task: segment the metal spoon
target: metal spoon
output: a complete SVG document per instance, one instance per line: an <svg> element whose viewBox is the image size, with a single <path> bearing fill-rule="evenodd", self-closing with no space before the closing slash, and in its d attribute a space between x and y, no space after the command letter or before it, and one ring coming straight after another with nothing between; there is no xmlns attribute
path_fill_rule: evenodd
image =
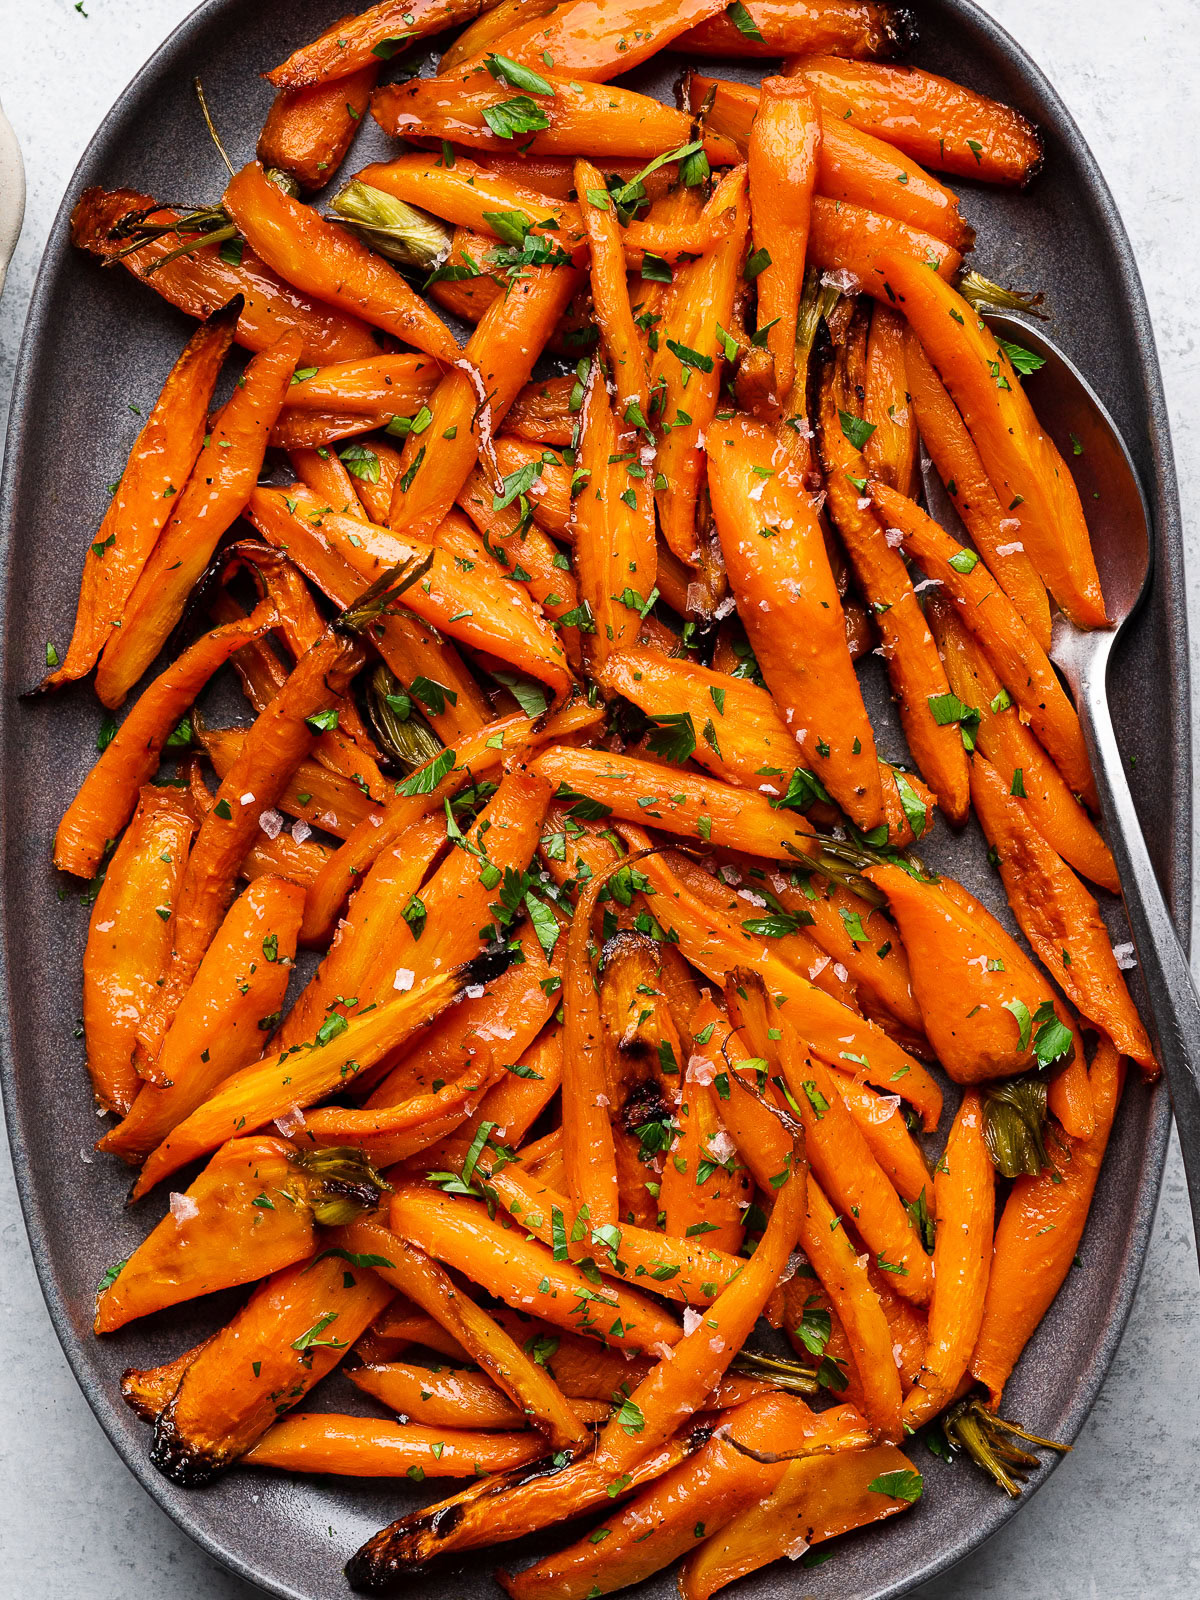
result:
<svg viewBox="0 0 1200 1600"><path fill-rule="evenodd" d="M1149 511L1132 459L1110 415L1078 369L1039 329L1016 317L999 313L986 316L993 332L1032 351L1046 363L1024 383L1040 419L1074 471L1081 490L1111 629L1084 632L1060 614L1054 618L1051 655L1074 695L1098 788L1107 840L1117 865L1130 927L1151 1008L1160 1061L1166 1075L1182 1149L1197 1240L1200 1236L1200 999L1153 867L1125 774L1108 704L1107 676L1114 643L1148 591L1153 564ZM953 533L959 517L933 466L923 459L922 476L931 515Z"/></svg>

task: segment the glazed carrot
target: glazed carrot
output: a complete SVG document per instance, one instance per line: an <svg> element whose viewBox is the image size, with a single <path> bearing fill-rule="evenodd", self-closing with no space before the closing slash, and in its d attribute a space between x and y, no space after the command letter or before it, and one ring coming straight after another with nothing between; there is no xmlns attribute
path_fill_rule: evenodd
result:
<svg viewBox="0 0 1200 1600"><path fill-rule="evenodd" d="M816 107L821 134L817 155L816 194L827 200L888 216L935 236L957 251L969 249L975 233L961 216L957 196L893 146ZM745 151L760 93L756 86L692 73L687 80L691 108L697 112L711 94L713 99L705 124L730 138Z"/></svg>
<svg viewBox="0 0 1200 1600"><path fill-rule="evenodd" d="M488 1087L504 1072L502 1066L484 1055L469 1064L461 1075L432 1092L416 1094L395 1104L379 1109L326 1107L309 1111L304 1117L303 1142L316 1146L359 1151L374 1169L386 1168L425 1152L438 1141L456 1132L479 1104Z"/></svg>
<svg viewBox="0 0 1200 1600"><path fill-rule="evenodd" d="M427 405L432 420L422 433L410 432L402 456L402 469L393 496L388 522L394 531L422 539L430 539L513 401L525 382L575 288L578 276L566 264L526 268L508 284L507 291L484 314L462 353L462 364L443 378Z"/></svg>
<svg viewBox="0 0 1200 1600"><path fill-rule="evenodd" d="M270 875L257 878L235 901L209 947L165 1037L159 1061L165 1087L144 1083L134 1105L121 1123L104 1135L98 1147L134 1161L150 1153L181 1122L202 1104L221 1082L259 1057L283 1001L291 972L303 902L303 890L283 877Z"/></svg>
<svg viewBox="0 0 1200 1600"><path fill-rule="evenodd" d="M991 1409L997 1408L1007 1378L1070 1271L1078 1249L1123 1086L1125 1069L1112 1042L1102 1037L1089 1074L1095 1106L1095 1130L1088 1140L1070 1140L1053 1148L1053 1167L1034 1178L1016 1178L998 1224L982 1324L970 1367L972 1375L989 1390Z"/></svg>
<svg viewBox="0 0 1200 1600"><path fill-rule="evenodd" d="M571 494L572 472L555 452L540 448L521 439L505 435L495 441L496 465L503 479L510 479L514 473L533 467L534 475L526 494L535 518L545 530L557 539L568 540L571 534L573 503ZM529 476L527 470L520 481Z"/></svg>
<svg viewBox="0 0 1200 1600"><path fill-rule="evenodd" d="M879 483L871 483L869 493L888 523L902 531L905 545L929 576L938 580L955 603L960 616L989 657L1000 678L1072 789L1095 807L1096 793L1078 717L1043 650L1007 597L971 552L964 551L912 502Z"/></svg>
<svg viewBox="0 0 1200 1600"><path fill-rule="evenodd" d="M290 463L297 478L340 513L369 520L354 487L354 482L340 457L331 450L302 448L289 450Z"/></svg>
<svg viewBox="0 0 1200 1600"><path fill-rule="evenodd" d="M708 838L712 843L780 859L816 851L814 831L797 813L773 809L766 799L675 767L628 756L610 756L601 751L555 746L537 759L533 766L555 787L563 785L598 802L623 821L649 824L663 831L689 838ZM681 741L691 737L685 725L680 731Z"/></svg>
<svg viewBox="0 0 1200 1600"><path fill-rule="evenodd" d="M952 1399L971 1359L982 1318L991 1262L994 1214L994 1172L983 1134L983 1109L978 1093L971 1089L963 1098L934 1177L938 1222L934 1259L934 1288L929 1310L929 1336L924 1365L905 1401L904 1422L911 1431L934 1416Z"/></svg>
<svg viewBox="0 0 1200 1600"><path fill-rule="evenodd" d="M238 1132L251 1131L314 1104L395 1049L477 978L484 982L496 967L497 957L489 955L461 970L435 978L335 1028L332 1019L321 1028L312 1042L280 1055L272 1052L227 1078L200 1107L172 1130L145 1162L131 1198L140 1198L165 1177Z"/></svg>
<svg viewBox="0 0 1200 1600"><path fill-rule="evenodd" d="M877 303L872 310L867 352L862 419L873 430L862 449L873 476L883 480L902 494L911 495L915 486L916 452L916 428L909 408L905 348L906 327L903 318L889 308Z"/></svg>
<svg viewBox="0 0 1200 1600"><path fill-rule="evenodd" d="M911 258L890 251L883 261L888 285L958 408L978 450L998 498L1019 526L1010 542L1020 542L1057 602L1080 627L1105 627L1107 619L1083 509L1070 470L1037 420L1010 358L983 321L948 283L919 268Z"/></svg>
<svg viewBox="0 0 1200 1600"><path fill-rule="evenodd" d="M165 263L162 259L181 244L180 236L169 231L119 258L126 269L149 284L161 297L193 317L206 319L240 293L244 300L235 335L238 343L255 352L269 349L288 331L300 334L302 362L339 362L373 356L379 352L368 326L357 318L309 298L277 275L248 247L243 250L238 265L222 259L218 243L208 244ZM133 222L166 229L181 219L179 213L134 190L86 190L71 216L72 243L112 260L124 245L113 231Z"/></svg>
<svg viewBox="0 0 1200 1600"><path fill-rule="evenodd" d="M577 380L572 374L565 377L532 381L523 387L505 419L506 433L532 442L562 447L571 443L577 418L570 405Z"/></svg>
<svg viewBox="0 0 1200 1600"><path fill-rule="evenodd" d="M171 941L170 922L196 822L171 790L146 787L141 792L136 811L109 864L94 904L83 961L83 1019L89 1075L98 1104L105 1110L128 1114L142 1085L132 1061L139 1021L151 1002L155 981L167 958Z"/></svg>
<svg viewBox="0 0 1200 1600"><path fill-rule="evenodd" d="M859 489L869 472L859 446L866 423L855 424L855 403L842 349L837 368L828 368L820 384L819 435L830 513L846 547L863 592L881 632L888 673L909 748L923 777L937 793L939 804L953 824L962 825L970 809L966 755L958 724L939 722L934 713L950 690L945 671L901 555L890 545L885 529Z"/></svg>
<svg viewBox="0 0 1200 1600"><path fill-rule="evenodd" d="M1045 587L1019 537L1020 522L1001 504L965 423L913 330L908 329L905 340L905 365L912 406L923 442L974 543L1043 649L1050 649L1050 612ZM900 484L891 485L907 494Z"/></svg>
<svg viewBox="0 0 1200 1600"><path fill-rule="evenodd" d="M570 681L564 655L553 631L528 596L482 567L465 573L448 553L434 548L432 566L421 582L404 592L403 606L452 637L499 656L509 665L549 685L558 695ZM324 510L321 502L298 484L286 490L259 488L252 493L247 509L250 519L269 542L290 546L293 530L306 523L368 584L401 563L426 557L430 548L422 541Z"/></svg>
<svg viewBox="0 0 1200 1600"><path fill-rule="evenodd" d="M120 705L134 684L159 651L182 614L188 594L206 566L219 540L243 509L261 470L270 429L283 401L300 349L298 336L288 333L272 348L254 357L231 397L214 420L188 482L174 502L173 513L151 553L128 600L120 628L110 635L97 672L95 689L108 707Z"/></svg>
<svg viewBox="0 0 1200 1600"><path fill-rule="evenodd" d="M907 46L910 28L909 14L898 7L869 0L765 0L751 0L747 8L755 32L737 26L726 16L717 16L693 29L679 41L679 48L687 54L724 57L765 57L822 52L850 58L888 56Z"/></svg>
<svg viewBox="0 0 1200 1600"><path fill-rule="evenodd" d="M326 448L388 426L394 418L391 412L292 411L283 409L271 429L269 443L272 448L289 451Z"/></svg>
<svg viewBox="0 0 1200 1600"><path fill-rule="evenodd" d="M563 1030L561 1024L551 1021L525 1049L513 1050L519 1039L519 1031L514 1027L514 1039L506 1041L505 1060L515 1055L512 1065L487 1092L477 1112L470 1118L462 1131L462 1138L472 1138L483 1121L493 1122L497 1136L515 1145L519 1145L560 1086L563 1073ZM527 984L522 1020L525 1030L530 1026L530 1017L538 1014ZM553 1006L542 985L552 986L552 978L538 980L538 992L546 1002L545 1011L548 1016Z"/></svg>
<svg viewBox="0 0 1200 1600"><path fill-rule="evenodd" d="M139 434L95 539L85 557L74 632L63 664L46 678L42 687L50 688L82 677L93 666L116 625L122 621L127 602L201 450L212 393L240 314L242 304L236 297L198 328L171 370L154 407Z"/></svg>
<svg viewBox="0 0 1200 1600"><path fill-rule="evenodd" d="M500 57L514 60L539 73L552 63L555 72L574 81L603 83L630 70L667 47L688 29L711 18L721 10L721 0L686 0L669 10L652 0L620 0L616 5L603 5L594 0L568 0L547 15L531 17L495 39L495 50Z"/></svg>
<svg viewBox="0 0 1200 1600"><path fill-rule="evenodd" d="M280 170L293 177L302 189L317 190L330 181L344 158L368 104L381 68L376 61L338 79L297 89L281 89L277 94L258 138L256 154L264 168Z"/></svg>
<svg viewBox="0 0 1200 1600"><path fill-rule="evenodd" d="M121 1377L121 1394L126 1403L143 1420L151 1423L155 1422L175 1392L184 1373L216 1335L210 1337L171 1360L156 1367L144 1369L130 1368Z"/></svg>
<svg viewBox="0 0 1200 1600"><path fill-rule="evenodd" d="M744 1241L743 1216L751 1199L750 1184L744 1169L736 1166L734 1146L722 1127L717 1102L718 1094L711 1084L693 1082L689 1063L676 1120L677 1134L665 1162L659 1197L667 1236L685 1241L702 1235L706 1262L719 1250L735 1258ZM701 1284L702 1289L715 1287L711 1278Z"/></svg>
<svg viewBox="0 0 1200 1600"><path fill-rule="evenodd" d="M139 1317L220 1289L251 1282L311 1257L314 1249L314 1220L292 1162L290 1147L275 1138L260 1137L233 1140L217 1151L183 1196L172 1196L172 1208L97 1298L95 1333L110 1333Z"/></svg>
<svg viewBox="0 0 1200 1600"><path fill-rule="evenodd" d="M217 629L203 636L147 687L101 755L62 818L55 836L54 863L59 869L90 878L95 875L109 840L116 838L135 810L140 786L152 776L166 741L205 683L219 667L246 643L265 635L278 620L272 604L261 605L241 623Z"/></svg>
<svg viewBox="0 0 1200 1600"><path fill-rule="evenodd" d="M331 629L299 661L287 684L252 725L240 753L222 783L212 810L205 816L190 855L177 906L173 947L153 1011L141 1023L136 1064L145 1077L162 1083L156 1065L164 1035L232 899L239 865L260 831L261 810L272 808L293 770L311 750L315 735L308 719L326 709L348 683L363 660L363 647L355 634Z"/></svg>
<svg viewBox="0 0 1200 1600"><path fill-rule="evenodd" d="M717 329L729 327L740 278L750 218L745 168L736 168L723 179L710 204L732 214L730 231L721 245L678 272L658 328L658 349L651 363L651 388L656 392L655 411L651 420L659 435L656 469L666 487L656 489L659 523L665 543L679 560L694 568L699 562L697 507L704 479L705 455L700 440L712 426L717 406L725 345Z"/></svg>
<svg viewBox="0 0 1200 1600"><path fill-rule="evenodd" d="M802 1458L789 1464L770 1498L735 1517L691 1555L678 1576L680 1600L707 1600L719 1590L775 1560L799 1558L807 1548L907 1510L912 1500L889 1493L878 1485L894 1483L897 1473L910 1481L914 1476L911 1460L892 1444L879 1444L867 1449L843 1450L829 1457Z"/></svg>
<svg viewBox="0 0 1200 1600"><path fill-rule="evenodd" d="M277 1419L338 1363L342 1355L395 1292L368 1270L356 1268L349 1273L340 1259L321 1259L289 1267L264 1280L246 1304L189 1365L172 1399L158 1418L151 1457L158 1469L175 1482L196 1486L210 1480L258 1440Z"/></svg>
<svg viewBox="0 0 1200 1600"><path fill-rule="evenodd" d="M397 1361L363 1365L346 1372L354 1386L400 1416L430 1427L467 1428L483 1432L506 1431L523 1428L528 1420L523 1411L481 1374L468 1370L432 1371L427 1367ZM576 1401L578 1412L593 1421L593 1409L602 1417L608 1414L609 1406ZM580 1441L588 1436L581 1422L575 1418L574 1425Z"/></svg>
<svg viewBox="0 0 1200 1600"><path fill-rule="evenodd" d="M533 1463L547 1448L536 1434L491 1434L372 1418L299 1412L274 1424L242 1458L242 1464L286 1471L340 1475L361 1478L454 1478L509 1471Z"/></svg>
<svg viewBox="0 0 1200 1600"><path fill-rule="evenodd" d="M1159 1072L1151 1042L1134 1005L1113 952L1110 935L1094 898L1034 826L1004 780L981 755L972 766L972 799L983 830L996 854L1008 901L1031 947L1070 1000L1089 1021L1109 1035L1120 1052L1136 1060L1150 1079Z"/></svg>
<svg viewBox="0 0 1200 1600"><path fill-rule="evenodd" d="M656 892L649 902L658 921L676 933L682 953L712 981L722 983L729 968L753 964L762 973L773 996L785 995L796 1029L821 1059L838 1068L848 1061L862 1070L865 1078L889 1093L896 1092L920 1111L927 1130L937 1126L942 1095L926 1070L875 1026L864 1021L788 967L767 946L772 942L767 936L738 926L689 892L666 860L651 854L638 867ZM626 825L620 831L636 848L644 844L646 835Z"/></svg>
<svg viewBox="0 0 1200 1600"><path fill-rule="evenodd" d="M844 617L814 509L783 447L766 427L744 418L711 425L707 438L709 488L729 579L758 662L806 763L859 827L869 831L885 819L874 737L846 646Z"/></svg>
<svg viewBox="0 0 1200 1600"><path fill-rule="evenodd" d="M847 273L860 290L886 305L892 303L894 295L889 282L889 263L898 257L927 268L935 265L939 280L951 280L962 265L962 255L933 234L887 215L841 202L832 201L819 194L813 200L809 240L809 261L824 272Z"/></svg>
<svg viewBox="0 0 1200 1600"><path fill-rule="evenodd" d="M459 23L471 21L483 9L479 0L392 0L382 0L360 15L341 19L316 39L302 46L265 76L277 88L296 88L330 79L341 79L368 66L382 56L385 60L400 43L434 34Z"/></svg>
<svg viewBox="0 0 1200 1600"><path fill-rule="evenodd" d="M834 1081L844 1103L873 1157L896 1190L907 1203L915 1203L925 1194L930 1216L936 1215L929 1172L923 1152L908 1130L894 1097L881 1095L844 1071L835 1073Z"/></svg>
<svg viewBox="0 0 1200 1600"><path fill-rule="evenodd" d="M687 144L692 134L689 116L633 91L608 85L574 82L538 69L551 91L532 100L548 124L521 143L537 155L586 155L593 161L622 157L649 159ZM397 137L447 139L477 150L507 152L512 142L493 133L483 113L512 98L512 89L480 66L437 79L415 79L405 85L386 85L374 91L372 113L385 132ZM708 135L703 138L704 151L712 164L731 165L737 155L731 143L720 136Z"/></svg>
<svg viewBox="0 0 1200 1600"><path fill-rule="evenodd" d="M440 61L440 72L445 74L479 58L495 41L527 19L545 16L556 7L558 0L499 0L498 4L490 6L479 15L450 42Z"/></svg>
<svg viewBox="0 0 1200 1600"><path fill-rule="evenodd" d="M821 132L815 103L802 81L770 76L762 81L759 105L748 140L748 170L753 239L757 266L765 253L767 260L755 277L758 300L758 324L774 362L775 393L781 405L791 396L795 367L796 330Z"/></svg>
<svg viewBox="0 0 1200 1600"><path fill-rule="evenodd" d="M495 170L482 159L456 154L452 165L423 152L411 152L391 161L369 165L358 174L359 181L436 215L448 224L487 238L489 252L502 237L499 213L519 210L536 232L531 236L545 246L555 245L572 254L585 244L579 207L542 193L523 172L515 175ZM503 271L475 252L468 251L477 267L484 272L491 266L499 283ZM454 264L459 259L453 249L449 261Z"/></svg>
<svg viewBox="0 0 1200 1600"><path fill-rule="evenodd" d="M944 78L919 69L844 60L831 56L811 56L794 63L793 69L805 77L824 109L890 142L927 166L990 182L1023 185L1032 178L1042 163L1042 143L1034 126L1017 111Z"/></svg>
<svg viewBox="0 0 1200 1600"><path fill-rule="evenodd" d="M349 1225L340 1235L351 1253L382 1257L387 1264L377 1268L385 1281L400 1289L451 1334L469 1357L476 1362L518 1410L518 1425L533 1424L556 1449L580 1445L588 1437L576 1409L569 1404L546 1368L534 1361L496 1318L462 1294L442 1267L374 1219L365 1218Z"/></svg>
<svg viewBox="0 0 1200 1600"><path fill-rule="evenodd" d="M615 386L618 414L624 419L633 404L645 418L648 401L646 368L630 305L623 246L615 210L601 173L590 161L580 158L575 165L575 186L590 247L590 273L593 301Z"/></svg>
<svg viewBox="0 0 1200 1600"><path fill-rule="evenodd" d="M395 355L377 355L364 359L331 364L297 374L287 394L285 416L297 411L314 412L386 413L404 416L415 414L432 393L441 374L438 364L425 356L408 353Z"/></svg>
<svg viewBox="0 0 1200 1600"><path fill-rule="evenodd" d="M524 582L544 613L557 621L575 610L579 603L576 582L567 561L547 534L528 516L523 514L520 495L514 503L498 506L493 482L481 466L475 465L456 495L456 501L482 536L489 552L506 570L510 581ZM574 627L560 628L563 644L573 668L578 668L581 660L578 631Z"/></svg>
<svg viewBox="0 0 1200 1600"><path fill-rule="evenodd" d="M620 1348L639 1349L657 1344L676 1345L681 1337L679 1326L643 1292L621 1284L610 1283L593 1290L582 1272L573 1263L556 1260L550 1248L491 1217L482 1201L443 1194L429 1185L408 1184L398 1187L391 1201L390 1229L446 1265L487 1286L516 1309L532 1312L555 1326L600 1337Z"/></svg>
<svg viewBox="0 0 1200 1600"><path fill-rule="evenodd" d="M768 1062L772 1073L783 1076L803 1123L810 1168L818 1183L842 1212L854 1216L854 1225L882 1269L894 1274L896 1291L918 1305L927 1303L933 1290L933 1271L903 1205L878 1163L842 1100L836 1074L808 1056L785 1008L775 1008L759 975L749 968L736 968L725 984L725 999L731 1020L755 1054ZM777 1032L783 1035L778 1042L771 1035Z"/></svg>

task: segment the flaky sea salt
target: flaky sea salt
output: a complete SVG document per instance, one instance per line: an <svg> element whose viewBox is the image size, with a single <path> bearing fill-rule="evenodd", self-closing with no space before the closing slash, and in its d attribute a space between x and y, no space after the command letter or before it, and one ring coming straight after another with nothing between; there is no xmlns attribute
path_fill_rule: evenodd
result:
<svg viewBox="0 0 1200 1600"><path fill-rule="evenodd" d="M685 1307L683 1311L683 1327L685 1335L690 1335L703 1321L702 1314L690 1307Z"/></svg>
<svg viewBox="0 0 1200 1600"><path fill-rule="evenodd" d="M284 826L284 819L281 813L274 809L268 809L261 813L258 818L260 828L268 838L273 841L278 837Z"/></svg>
<svg viewBox="0 0 1200 1600"><path fill-rule="evenodd" d="M703 1085L711 1084L716 1076L716 1068L713 1062L706 1056L696 1053L689 1057L686 1073L686 1081Z"/></svg>
<svg viewBox="0 0 1200 1600"><path fill-rule="evenodd" d="M196 1202L185 1194L173 1191L170 1195L170 1211L177 1224L181 1225L199 1215L200 1208Z"/></svg>
<svg viewBox="0 0 1200 1600"><path fill-rule="evenodd" d="M466 986L465 993L467 998L473 1000L482 998L485 992L485 986L480 984Z"/></svg>
<svg viewBox="0 0 1200 1600"><path fill-rule="evenodd" d="M302 843L310 837L312 830L309 824L303 818L298 818L292 823L291 833L294 840L298 843Z"/></svg>
<svg viewBox="0 0 1200 1600"><path fill-rule="evenodd" d="M275 1124L280 1133L285 1137L289 1137L303 1130L306 1125L306 1120L302 1109L297 1105L292 1105L284 1114L277 1118Z"/></svg>
<svg viewBox="0 0 1200 1600"><path fill-rule="evenodd" d="M1115 960L1119 969L1123 971L1134 970L1138 965L1134 952L1134 947L1132 943L1126 942L1112 947Z"/></svg>
<svg viewBox="0 0 1200 1600"><path fill-rule="evenodd" d="M256 796L251 792L247 792L240 797L240 805L245 806L250 805L254 803Z"/></svg>
<svg viewBox="0 0 1200 1600"><path fill-rule="evenodd" d="M1002 557L1011 556L1024 551L1024 546L1022 542L1018 541L999 545L996 546L996 554Z"/></svg>
<svg viewBox="0 0 1200 1600"><path fill-rule="evenodd" d="M885 530L885 541L890 548L898 548L903 544L905 536L903 530L895 527L890 527Z"/></svg>
<svg viewBox="0 0 1200 1600"><path fill-rule="evenodd" d="M409 991L413 986L415 974L412 969L401 968L396 971L393 987L401 993Z"/></svg>

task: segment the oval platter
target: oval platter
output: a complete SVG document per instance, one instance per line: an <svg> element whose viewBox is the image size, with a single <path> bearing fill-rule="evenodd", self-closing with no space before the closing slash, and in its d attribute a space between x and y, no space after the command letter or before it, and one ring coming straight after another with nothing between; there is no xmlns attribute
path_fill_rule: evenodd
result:
<svg viewBox="0 0 1200 1600"><path fill-rule="evenodd" d="M80 559L138 428L185 336L185 319L122 272L105 272L70 247L67 218L81 190L92 184L139 187L173 203L213 198L224 175L195 106L191 80L199 74L234 162L249 158L272 93L257 73L330 24L330 0L207 0L162 45L109 112L76 171L52 231L32 299L14 392L0 514L4 567L2 750L3 818L0 840L3 1084L16 1173L38 1271L56 1330L82 1389L113 1445L152 1497L210 1555L271 1594L294 1600L347 1600L342 1562L371 1532L429 1496L411 1487L233 1472L202 1491L177 1488L149 1466L147 1431L119 1399L121 1370L171 1357L228 1319L237 1296L176 1308L100 1342L90 1333L94 1285L106 1265L129 1254L161 1212L125 1210L126 1170L91 1151L99 1130L76 1035L87 912L73 883L49 867L56 820L93 760L99 707L86 685L51 701L21 698L44 671L46 641L69 638ZM1095 160L1047 79L1013 40L969 0L926 0L914 61L1014 104L1042 127L1047 165L1025 196L957 184L980 238L974 260L989 277L1046 291L1049 333L1082 367L1126 437L1153 509L1155 584L1114 668L1113 708L1151 850L1182 930L1187 931L1191 825L1188 660L1180 517L1163 392L1149 317L1127 237ZM1165 1088L1148 1089L1131 1075L1075 1271L1023 1357L1005 1395L1005 1412L1042 1435L1072 1441L1093 1404L1126 1322L1153 1223L1171 1118ZM838 1543L835 1560L814 1572L771 1566L735 1589L740 1600L771 1600L788 1595L874 1600L903 1595L976 1549L1020 1508L964 1464L945 1465L918 1445L926 1495L908 1516ZM977 836L952 841L942 826L926 853L934 865L947 864L1011 924ZM499 1595L485 1558L418 1581L423 1600L492 1600ZM668 99L682 59L670 57L635 76L634 84ZM363 127L344 171L383 154L388 142L373 125ZM879 682L868 699L885 748L899 738ZM328 1409L351 1408L349 1385L334 1374L316 1400ZM676 1592L669 1570L630 1595L661 1600ZM1127 938L1119 906L1110 904L1114 937ZM1034 1474L1026 1498L1052 1468Z"/></svg>

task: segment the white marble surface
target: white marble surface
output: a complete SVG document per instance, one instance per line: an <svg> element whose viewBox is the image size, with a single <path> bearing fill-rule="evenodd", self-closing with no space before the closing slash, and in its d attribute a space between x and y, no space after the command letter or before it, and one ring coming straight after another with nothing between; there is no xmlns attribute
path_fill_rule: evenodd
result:
<svg viewBox="0 0 1200 1600"><path fill-rule="evenodd" d="M1119 1355L1075 1452L1023 1514L973 1559L921 1592L921 1600L1138 1600L1193 1600L1200 1592L1200 1539L1196 1511L1200 1374L1200 1294L1181 1166L1174 1148L1140 1295ZM0 1592L27 1600L166 1600L178 1595L250 1600L251 1590L213 1565L158 1511L118 1460L92 1418L58 1349L36 1283L6 1158L0 1159ZM1195 0L989 0L989 8L1040 60L1083 127L1125 215L1146 282L1171 404L1185 509L1200 497L1200 307L1194 269L1200 229L1194 148L1197 126ZM190 10L190 0L81 0L0 0L0 97L22 143L28 174L27 218L0 310L0 413L6 409L17 343L42 243L74 163L113 98L153 47ZM1200 683L1200 544L1193 543L1190 563L1195 681Z"/></svg>

